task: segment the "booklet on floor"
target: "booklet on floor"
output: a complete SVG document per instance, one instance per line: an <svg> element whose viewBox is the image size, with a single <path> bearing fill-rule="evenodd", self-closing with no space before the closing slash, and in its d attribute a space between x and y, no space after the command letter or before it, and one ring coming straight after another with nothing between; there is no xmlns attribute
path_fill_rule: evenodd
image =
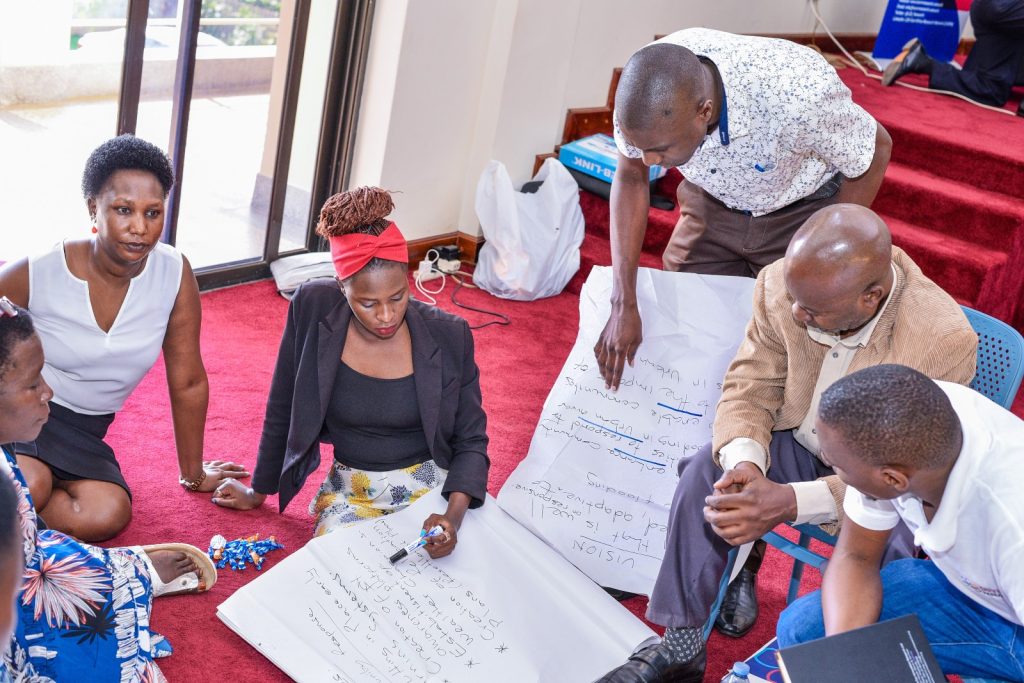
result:
<svg viewBox="0 0 1024 683"><path fill-rule="evenodd" d="M885 681L889 683L938 683L945 680L916 615L908 615L844 633L779 650L777 654L782 679L786 683L858 683L862 681Z"/></svg>

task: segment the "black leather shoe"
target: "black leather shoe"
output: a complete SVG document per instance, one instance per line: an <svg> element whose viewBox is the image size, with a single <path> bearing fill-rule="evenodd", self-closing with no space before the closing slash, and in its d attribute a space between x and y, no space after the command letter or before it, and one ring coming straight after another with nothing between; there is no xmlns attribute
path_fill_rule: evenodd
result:
<svg viewBox="0 0 1024 683"><path fill-rule="evenodd" d="M669 653L667 647L663 642L645 649L631 656L625 664L607 673L597 683L703 683L707 651L703 649L694 659L684 663L675 663Z"/></svg>
<svg viewBox="0 0 1024 683"><path fill-rule="evenodd" d="M744 567L734 580L729 585L723 600L719 614L715 622L715 628L725 635L738 638L750 631L757 619L759 609L756 592L756 573Z"/></svg>
<svg viewBox="0 0 1024 683"><path fill-rule="evenodd" d="M898 79L908 73L930 73L932 64L932 60L927 54L919 39L915 38L907 43L902 50L885 69L882 76L882 85L889 86Z"/></svg>

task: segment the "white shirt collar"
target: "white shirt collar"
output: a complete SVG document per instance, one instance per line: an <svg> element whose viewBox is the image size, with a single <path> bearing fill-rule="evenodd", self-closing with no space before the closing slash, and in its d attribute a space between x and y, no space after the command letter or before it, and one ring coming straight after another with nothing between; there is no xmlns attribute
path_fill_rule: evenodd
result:
<svg viewBox="0 0 1024 683"><path fill-rule="evenodd" d="M960 419L963 442L955 464L951 470L934 516L930 522L926 521L921 500L915 496L909 496L904 499L903 505L913 504L916 514L920 514L920 524L915 533L915 544L933 552L946 552L954 545L957 536L958 520L961 515L963 506L971 501L964 501L964 493L968 488L979 462L971 453L978 449L987 450L987 447L977 441L985 435L973 433L969 423L961 415Z"/></svg>

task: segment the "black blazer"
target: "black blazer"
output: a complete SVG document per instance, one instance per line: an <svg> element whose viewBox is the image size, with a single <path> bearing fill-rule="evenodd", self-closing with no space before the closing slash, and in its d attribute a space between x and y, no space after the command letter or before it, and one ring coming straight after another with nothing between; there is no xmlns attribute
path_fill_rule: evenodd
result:
<svg viewBox="0 0 1024 683"><path fill-rule="evenodd" d="M261 440L252 482L255 491L266 494L278 493L281 511L301 488L306 478L320 466L320 436L325 435L325 416L338 371L352 311L335 280L314 280L301 285L292 299L269 394ZM447 497L452 490L472 496L470 507L481 506L485 497L489 460L487 453L486 417L482 408L478 369L475 363L473 336L465 320L423 303L411 299L406 315L411 337L415 386L424 433L434 462L449 472L441 492Z"/></svg>

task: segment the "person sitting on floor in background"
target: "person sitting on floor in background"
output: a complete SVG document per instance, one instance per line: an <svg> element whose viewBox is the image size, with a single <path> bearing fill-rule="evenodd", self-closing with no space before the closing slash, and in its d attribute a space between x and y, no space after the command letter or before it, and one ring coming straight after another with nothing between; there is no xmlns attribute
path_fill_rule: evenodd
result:
<svg viewBox="0 0 1024 683"><path fill-rule="evenodd" d="M18 575L17 622L12 640L3 642L3 669L16 681L165 681L153 658L170 655L171 648L163 638L149 629L153 597L210 590L217 580L216 568L204 552L193 546L177 543L125 548L104 548L87 545L59 531L40 528L30 491L10 444L35 439L47 421L53 394L45 378L43 347L29 312L0 297L0 478L13 485L16 494L18 526L16 552L4 551L0 599L6 602L9 570L23 561L25 570Z"/></svg>
<svg viewBox="0 0 1024 683"><path fill-rule="evenodd" d="M227 477L249 476L243 467L230 462L202 460L209 387L199 345L201 310L197 283L187 260L177 250L159 241L163 229L165 201L175 179L167 156L154 145L129 134L104 142L89 155L81 186L93 225L91 238L66 240L47 253L8 264L0 272L0 294L31 310L47 357L43 375L53 390L51 417L35 441L14 445L39 513L48 526L89 542L105 541L120 532L131 520L131 493L112 449L103 439L117 412L163 351L173 418L181 485L189 491L212 491Z"/></svg>
<svg viewBox="0 0 1024 683"><path fill-rule="evenodd" d="M967 384L975 375L977 337L959 306L901 250L892 246L888 227L868 208L842 203L821 209L796 233L783 259L760 271L754 290L753 314L744 339L726 373L713 429L713 441L680 464L680 477L670 511L665 554L650 600L646 618L667 627L661 644L641 651L602 680L610 682L702 681L706 653L703 633L733 546L751 543L782 522L821 524L834 534L842 520L843 484L817 456L821 449L813 422L820 393L836 379L860 368L888 362L907 363L934 377ZM896 534L890 543L889 558L905 557L914 550L908 533ZM754 591L754 577L743 569L735 581L746 585L740 596Z"/></svg>
<svg viewBox="0 0 1024 683"><path fill-rule="evenodd" d="M0 648L6 649L12 638L17 624L18 601L25 563L25 559L21 546L21 526L18 514L18 500L13 484L5 477L0 477ZM6 666L0 665L0 683L12 683ZM0 367L0 381L3 374Z"/></svg>
<svg viewBox="0 0 1024 683"><path fill-rule="evenodd" d="M823 580L822 589L793 603L782 613L778 626L779 646L785 647L909 614L917 614L943 673L1009 681L1024 681L1024 497L1020 492L1020 465L1024 460L1024 421L974 390L946 382L934 382L921 373L902 365L882 365L856 372L836 382L823 393L816 422L824 458L848 487L844 504L846 519ZM907 558L879 567L890 531L902 521L913 531L914 539L930 559Z"/></svg>
<svg viewBox="0 0 1024 683"><path fill-rule="evenodd" d="M321 211L317 232L329 239L338 281L315 280L302 285L292 299L270 391L252 489L233 480L224 482L213 497L218 505L246 510L260 505L268 494L278 493L282 512L320 461L320 441L332 444L335 462L309 509L317 518L315 535L402 509L438 485L449 502L446 514L429 516L423 527L443 526L444 534L429 539L427 549L433 558L448 555L457 544L457 531L467 509L484 504L489 465L487 433L471 330L465 320L409 298L407 244L396 225L386 219L394 207L388 191L365 186L330 197Z"/></svg>
<svg viewBox="0 0 1024 683"><path fill-rule="evenodd" d="M920 40L913 38L883 71L882 84L889 86L908 73L928 74L928 88L957 93L980 103L997 107L1005 105L1024 65L1024 0L974 0L970 8L970 18L975 33L976 41L962 69L949 63L937 61L929 56ZM1018 113L1024 112L1023 102Z"/></svg>

